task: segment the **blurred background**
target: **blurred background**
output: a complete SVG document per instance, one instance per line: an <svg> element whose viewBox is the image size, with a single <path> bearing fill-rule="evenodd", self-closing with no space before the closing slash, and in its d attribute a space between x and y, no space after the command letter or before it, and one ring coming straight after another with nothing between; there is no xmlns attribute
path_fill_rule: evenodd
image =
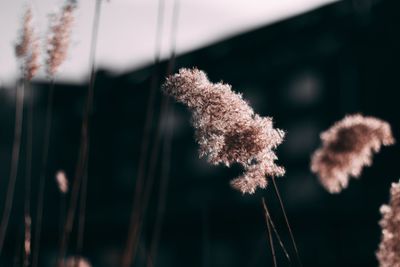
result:
<svg viewBox="0 0 400 267"><path fill-rule="evenodd" d="M295 259L283 215L271 186L252 195L243 195L229 187L229 181L242 171L236 167L211 166L203 159L199 159L189 112L181 104L171 103L169 113L161 112L162 94L159 87L173 62L174 72L181 67L197 67L208 73L210 80L230 83L236 91L241 92L258 114L275 118L275 126L287 131L286 141L277 149L279 164L287 168L286 176L277 180L304 266L378 266L374 255L380 241L379 206L388 202L390 184L400 178L397 163L399 157L398 145L383 148L374 158L373 166L364 169L360 180L352 180L348 189L337 195L328 194L309 169L310 155L320 144L319 133L347 114L359 112L386 120L391 124L395 138L399 140L398 79L400 56L398 2L386 0L322 1L249 1L245 4L232 1L179 1L179 13L174 10L174 1L166 1L159 62L152 63L157 52L156 33L158 1L117 1L103 2L98 43L94 106L91 128L86 223L82 253L95 267L118 266L128 231L148 99L153 77L157 79L156 101L150 137L149 155L156 149L159 156L154 166L155 175L135 266L145 266L158 216L162 215L162 223L155 266L233 266L273 266L268 243L261 197L265 197L275 224L291 256ZM60 237L60 209L63 201L53 177L58 170L65 170L72 185L78 153L84 104L87 88L91 19L85 12L93 12L94 1L82 1L79 6L72 52L56 80L53 125L51 136L40 261L40 267L54 266ZM1 42L0 119L2 126L0 133L0 211L3 207L8 180L14 125L16 62L13 58L13 45L23 12L23 3L0 3L2 25L11 17L16 29L3 26L4 38ZM25 146L23 141L14 205L0 266L19 266L23 237L24 164ZM49 84L43 74L33 81L28 97L34 97L34 125L32 211L34 219ZM52 1L32 1L42 28L46 29L46 10L57 7ZM291 266L280 249L276 242L278 266ZM72 232L68 255L76 255L76 226ZM167 183L162 176L166 161L170 167ZM165 151L165 143L171 140L171 151ZM172 52L178 53L174 61L168 59ZM158 151L155 147L158 139L161 143ZM179 16L176 24L172 23L174 16Z"/></svg>

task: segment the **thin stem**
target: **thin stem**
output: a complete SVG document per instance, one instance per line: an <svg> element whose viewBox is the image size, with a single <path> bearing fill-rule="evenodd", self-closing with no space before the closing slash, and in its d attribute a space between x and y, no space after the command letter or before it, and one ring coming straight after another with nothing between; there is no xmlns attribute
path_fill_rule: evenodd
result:
<svg viewBox="0 0 400 267"><path fill-rule="evenodd" d="M156 261L156 256L165 211L166 202L167 190L169 179L170 168L171 154L171 147L173 131L173 127L170 125L173 125L173 107L167 104L167 110L162 114L166 114L166 121L167 127L163 147L163 157L161 175L161 180L159 194L158 208L156 220L153 232L153 237L151 242L150 257L151 260L148 260L148 267L154 266ZM168 63L167 72L167 77L174 71L175 63L176 44L178 27L179 9L179 0L175 0L174 3L172 27L171 36L171 52L170 59Z"/></svg>
<svg viewBox="0 0 400 267"><path fill-rule="evenodd" d="M87 199L82 196L86 195L87 189L87 181L88 183L87 174L88 176L87 169L86 170L82 184L81 193L82 193L81 197L80 208L80 212L79 219L80 217L78 228L77 248L77 255L81 254L83 246L84 229L85 223L86 204L86 200Z"/></svg>
<svg viewBox="0 0 400 267"><path fill-rule="evenodd" d="M163 219L165 211L168 188L169 176L170 172L171 150L171 140L173 132L172 126L172 117L171 115L172 107L170 107L171 111L167 111L166 114L167 127L166 134L163 145L163 157L161 171L161 179L158 200L157 211L155 223L153 231L153 235L151 243L150 254L150 259L147 263L148 267L154 266L156 261L156 255L162 227L163 223Z"/></svg>
<svg viewBox="0 0 400 267"><path fill-rule="evenodd" d="M60 202L59 219L59 224L60 224L59 228L59 232L60 242L63 234L65 218L66 210L66 194L62 193L60 193Z"/></svg>
<svg viewBox="0 0 400 267"><path fill-rule="evenodd" d="M15 119L14 138L11 159L11 167L8 184L5 203L2 216L0 227L0 252L1 254L4 243L6 233L13 204L14 195L15 189L15 185L17 176L18 168L21 139L23 116L24 96L25 86L27 82L24 78L24 80L20 81L18 88L17 86L16 99Z"/></svg>
<svg viewBox="0 0 400 267"><path fill-rule="evenodd" d="M137 237L138 227L137 223L141 204L142 192L142 188L144 184L145 168L148 155L149 146L150 142L151 124L153 120L154 112L155 95L158 83L158 67L160 60L162 33L162 25L163 21L165 0L159 0L158 9L156 35L155 48L153 73L150 86L150 92L147 104L146 116L143 134L143 138L140 152L140 156L137 175L136 177L135 190L130 219L130 225L128 233L128 236L121 262L123 267L130 267L134 259L136 251L135 245Z"/></svg>
<svg viewBox="0 0 400 267"><path fill-rule="evenodd" d="M24 251L24 266L26 267L29 265L31 234L31 218L30 209L31 187L32 163L33 129L33 103L34 93L32 89L28 88L26 89L29 91L28 100L28 107L26 145L26 157L25 192L24 215L25 231L24 238L25 236Z"/></svg>
<svg viewBox="0 0 400 267"><path fill-rule="evenodd" d="M160 127L161 125L161 121L159 121L156 139L152 149L149 171L146 181L147 181L143 194L141 204L138 208L135 214L133 222L133 235L130 256L130 261L129 265L123 265L129 267L134 261L136 256L136 252L140 241L140 237L143 223L149 202L152 189L153 189L156 167L158 160L160 147L161 131ZM164 113L167 108L168 102L167 98L163 97L162 105L161 109Z"/></svg>
<svg viewBox="0 0 400 267"><path fill-rule="evenodd" d="M47 96L47 104L45 125L42 157L40 178L39 179L39 186L37 206L36 225L34 238L33 254L32 267L37 267L38 265L40 244L44 205L44 199L45 187L47 170L48 154L49 154L50 138L52 125L53 103L55 82L53 77L50 82L49 90Z"/></svg>
<svg viewBox="0 0 400 267"><path fill-rule="evenodd" d="M95 62L97 47L98 33L100 24L101 4L101 0L97 0L96 3L95 15L93 23L92 36L90 54L90 77L88 95L87 105L87 109L85 114L86 118L84 120L83 124L83 128L86 128L86 136L82 138L86 140L86 150L84 154L82 166L83 170L82 171L83 177L80 202L80 210L78 231L77 246L77 250L78 254L82 252L86 210L87 193L88 175L89 152L90 138L89 132L90 128L90 118L92 113L94 98L94 91L96 74L95 70L96 62Z"/></svg>
<svg viewBox="0 0 400 267"><path fill-rule="evenodd" d="M270 222L270 218L268 215L268 211L266 206L264 196L262 199L262 203L264 210L265 220L267 225L268 233L268 238L270 246L272 258L273 258L273 263L274 267L277 267L277 264L275 252L272 235Z"/></svg>
<svg viewBox="0 0 400 267"><path fill-rule="evenodd" d="M290 264L291 260L290 257L285 247L277 230L269 212L266 202L264 198L262 198L265 214L268 218L270 224L280 245L282 249L283 250L285 255L289 262Z"/></svg>
<svg viewBox="0 0 400 267"><path fill-rule="evenodd" d="M13 267L17 267L21 266L21 262L20 255L22 249L23 231L24 230L20 230L22 229L18 227L19 230L17 234L17 237L15 245L15 253L13 259Z"/></svg>
<svg viewBox="0 0 400 267"><path fill-rule="evenodd" d="M90 119L93 107L95 78L95 58L98 38L98 34L101 11L101 6L102 0L96 0L95 13L93 21L91 45L89 63L90 61L90 79L88 89L87 99L84 113L84 117L82 122L81 141L77 167L71 195L70 204L68 211L63 235L60 247L59 266L62 266L64 256L68 246L68 237L72 230L76 208L77 208L79 194L81 183L87 183L87 177L85 174L87 170L89 151L89 141ZM80 214L79 221L81 225L81 233L83 236L83 223L85 214ZM86 187L85 190L81 192L81 201L86 201Z"/></svg>
<svg viewBox="0 0 400 267"><path fill-rule="evenodd" d="M165 211L167 190L169 178L171 155L171 145L173 132L173 128L171 126L173 123L172 118L173 120L172 114L173 110L169 103L169 99L164 96L163 99L162 104L161 114L166 114L165 117L167 127L165 131L165 135L163 147L163 157L161 173L161 180L160 185L158 207L151 245L149 258L146 265L150 267L155 265L157 250ZM169 76L174 71L175 63L176 44L178 27L179 9L179 0L175 0L172 14L173 20L172 19L171 42L171 53L167 68L167 72L166 75ZM150 169L150 173L154 169L155 165ZM152 176L150 175L150 181ZM146 194L144 198L146 199Z"/></svg>
<svg viewBox="0 0 400 267"><path fill-rule="evenodd" d="M297 247L292 231L292 230L289 223L283 203L282 199L280 195L279 190L278 188L274 177L272 177L272 180L277 198L278 198L282 212L283 213L286 224L287 227L289 232L293 247L295 251L297 260L300 266L302 266L302 264Z"/></svg>

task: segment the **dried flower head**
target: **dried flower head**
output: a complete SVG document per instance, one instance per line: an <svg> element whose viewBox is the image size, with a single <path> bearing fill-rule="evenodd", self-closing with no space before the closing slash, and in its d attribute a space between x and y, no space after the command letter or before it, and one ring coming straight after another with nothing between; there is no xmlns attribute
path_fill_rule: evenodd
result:
<svg viewBox="0 0 400 267"><path fill-rule="evenodd" d="M65 262L64 267L91 267L91 265L88 260L82 257L76 256L72 257L69 257Z"/></svg>
<svg viewBox="0 0 400 267"><path fill-rule="evenodd" d="M70 41L71 32L74 19L73 13L76 7L75 1L67 1L59 14L52 14L50 18L50 27L47 46L47 53L46 68L48 76L54 76L58 69L61 64L65 61Z"/></svg>
<svg viewBox="0 0 400 267"><path fill-rule="evenodd" d="M23 21L23 25L19 39L15 47L15 51L16 55L21 61L22 68L23 70L23 74L26 79L31 80L36 74L40 66L39 62L39 58L40 50L38 40L35 33L32 20L33 20L32 9L30 7L26 10Z"/></svg>
<svg viewBox="0 0 400 267"><path fill-rule="evenodd" d="M211 83L204 72L196 69L180 69L178 74L168 77L163 87L166 94L173 96L177 101L186 105L192 112L192 123L195 129L195 134L199 147L200 158L206 156L210 163L216 165L221 163L229 166L234 163L240 163L244 168L243 175L233 180L230 185L243 193L254 193L258 187L263 188L267 186L266 176L282 176L285 172L283 168L275 164L276 156L273 150L283 141L284 134L282 130L273 128L272 118L257 115L240 94L234 92L230 85L221 83Z"/></svg>
<svg viewBox="0 0 400 267"><path fill-rule="evenodd" d="M354 177L358 177L361 173L363 166L371 166L373 152L378 152L382 145L387 146L393 144L394 142L390 126L388 123L373 117L365 117L359 114L346 116L343 120L336 123L329 129L321 134L322 148L316 150L312 157L311 164L311 171L317 174L322 185L331 193L337 193L347 187L350 176Z"/></svg>
<svg viewBox="0 0 400 267"><path fill-rule="evenodd" d="M25 231L24 246L25 258L28 264L28 260L31 253L31 218L29 215L25 215L25 221L24 219L25 225Z"/></svg>
<svg viewBox="0 0 400 267"><path fill-rule="evenodd" d="M379 262L380 267L400 267L400 182L396 183L392 183L390 194L390 200L389 205L381 205L380 211L382 215L382 219L379 223L382 229L382 233L381 242L378 250L376 254Z"/></svg>
<svg viewBox="0 0 400 267"><path fill-rule="evenodd" d="M65 172L61 170L56 173L56 181L59 189L61 193L66 194L68 192L69 186L68 180Z"/></svg>

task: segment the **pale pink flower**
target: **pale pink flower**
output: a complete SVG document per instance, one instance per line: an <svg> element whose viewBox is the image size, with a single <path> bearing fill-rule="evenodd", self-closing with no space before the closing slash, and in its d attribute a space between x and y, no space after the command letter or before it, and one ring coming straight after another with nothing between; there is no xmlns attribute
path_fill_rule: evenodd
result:
<svg viewBox="0 0 400 267"><path fill-rule="evenodd" d="M391 129L388 123L373 117L365 117L359 114L346 116L343 120L336 123L329 129L321 134L322 147L315 151L312 157L311 164L311 171L317 174L322 185L331 193L337 193L348 186L349 177L359 177L364 166L370 166L372 163L372 158L373 152L378 152L383 144L385 146L392 145L395 141L392 135Z"/></svg>
<svg viewBox="0 0 400 267"><path fill-rule="evenodd" d="M65 172L61 170L56 173L56 181L59 189L61 193L65 194L67 193L69 189L69 185L67 177Z"/></svg>
<svg viewBox="0 0 400 267"><path fill-rule="evenodd" d="M396 183L392 183L390 194L390 201L388 205L381 205L380 211L382 215L382 219L379 223L382 229L382 233L381 242L378 250L376 254L379 262L379 267L400 267L400 182Z"/></svg>
<svg viewBox="0 0 400 267"><path fill-rule="evenodd" d="M33 17L31 8L30 7L26 10L23 21L23 25L19 39L15 46L15 50L16 56L20 59L23 72L24 76L27 80L31 80L36 74L40 66L39 61L39 57L40 51L38 39L35 33L32 21Z"/></svg>
<svg viewBox="0 0 400 267"><path fill-rule="evenodd" d="M67 1L59 14L55 14L51 15L50 20L50 27L47 46L47 58L46 62L47 72L49 76L54 76L58 69L61 64L65 61L70 41L71 32L73 24L74 18L73 13L77 5L72 1Z"/></svg>
<svg viewBox="0 0 400 267"><path fill-rule="evenodd" d="M210 163L216 165L221 163L229 166L234 163L240 163L244 169L243 175L233 180L231 185L243 193L254 193L258 187L263 188L267 186L266 176L282 176L285 172L283 168L275 164L276 156L273 150L283 141L284 134L282 130L273 128L272 118L257 115L240 94L233 91L230 85L221 83L211 83L204 72L196 69L180 69L178 74L168 77L163 87L166 94L173 96L177 101L186 105L192 112L192 123L195 129L195 134L199 147L200 158L206 156Z"/></svg>

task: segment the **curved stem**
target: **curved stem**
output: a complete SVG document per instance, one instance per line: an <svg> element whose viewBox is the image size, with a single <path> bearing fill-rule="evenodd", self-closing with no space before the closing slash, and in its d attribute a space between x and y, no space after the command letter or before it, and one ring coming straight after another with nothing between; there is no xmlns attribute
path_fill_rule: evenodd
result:
<svg viewBox="0 0 400 267"><path fill-rule="evenodd" d="M75 213L77 207L80 188L81 184L87 184L87 177L86 173L87 169L89 154L89 141L90 119L93 107L95 78L95 58L97 46L99 26L101 11L101 6L102 0L96 0L95 13L93 21L91 45L89 63L90 61L90 78L83 121L82 120L81 141L80 148L73 187L71 195L70 204L67 214L64 231L60 247L59 266L62 266L64 256L67 251L69 234L71 233L73 225ZM79 219L80 229L79 234L83 236L85 211L79 215ZM87 190L85 186L81 193L81 201L86 201ZM83 243L82 237L78 237L79 247ZM81 248L77 247L80 251Z"/></svg>
<svg viewBox="0 0 400 267"><path fill-rule="evenodd" d="M53 103L55 82L53 78L50 81L49 90L47 96L47 104L45 125L42 156L41 169L39 181L39 186L37 206L36 223L34 239L32 267L37 267L38 265L40 245L41 233L42 222L43 218L44 202L45 184L46 180L47 166L49 150L50 142L50 138L52 125Z"/></svg>
<svg viewBox="0 0 400 267"><path fill-rule="evenodd" d="M158 67L160 59L162 34L162 27L163 21L165 0L159 0L157 20L154 66L153 73L151 80L150 91L147 106L145 123L143 133L143 138L140 152L140 156L137 175L136 177L135 190L131 212L128 236L123 254L122 256L121 263L123 267L129 267L134 260L136 252L137 235L139 226L137 225L139 220L139 212L143 196L142 193L142 189L144 185L145 169L147 160L150 141L151 125L154 115L154 108L156 91L158 83Z"/></svg>
<svg viewBox="0 0 400 267"><path fill-rule="evenodd" d="M30 209L31 187L32 163L33 129L33 104L34 92L30 88L28 98L28 107L26 145L26 153L25 188L25 192L24 215L25 232L24 237L25 240L24 245L24 266L27 267L29 264L29 259L31 251L31 218Z"/></svg>
<svg viewBox="0 0 400 267"><path fill-rule="evenodd" d="M263 197L262 199L262 203L264 210L265 218L267 226L268 234L268 238L270 246L272 258L273 258L273 263L274 267L277 267L277 264L275 252L272 235L271 231L270 218L268 215L268 211L265 203L265 199Z"/></svg>
<svg viewBox="0 0 400 267"><path fill-rule="evenodd" d="M265 211L265 215L269 221L270 224L282 249L285 255L289 262L290 264L291 262L291 260L289 255L285 247L277 230L269 212L266 202L264 198L264 196L262 199L264 211Z"/></svg>
<svg viewBox="0 0 400 267"><path fill-rule="evenodd" d="M292 230L289 223L283 203L282 199L280 195L279 190L278 188L274 177L272 177L272 180L276 195L279 201L282 212L283 213L286 224L287 227L289 232L293 247L295 251L297 260L300 266L302 266L302 264L297 247L292 231Z"/></svg>
<svg viewBox="0 0 400 267"><path fill-rule="evenodd" d="M11 159L11 166L8 184L5 203L0 226L0 254L3 248L5 237L7 230L10 216L13 204L14 195L18 169L19 162L19 158L21 142L22 124L23 120L24 92L27 81L25 80L20 81L17 88L16 97L15 122L14 134L14 138Z"/></svg>

